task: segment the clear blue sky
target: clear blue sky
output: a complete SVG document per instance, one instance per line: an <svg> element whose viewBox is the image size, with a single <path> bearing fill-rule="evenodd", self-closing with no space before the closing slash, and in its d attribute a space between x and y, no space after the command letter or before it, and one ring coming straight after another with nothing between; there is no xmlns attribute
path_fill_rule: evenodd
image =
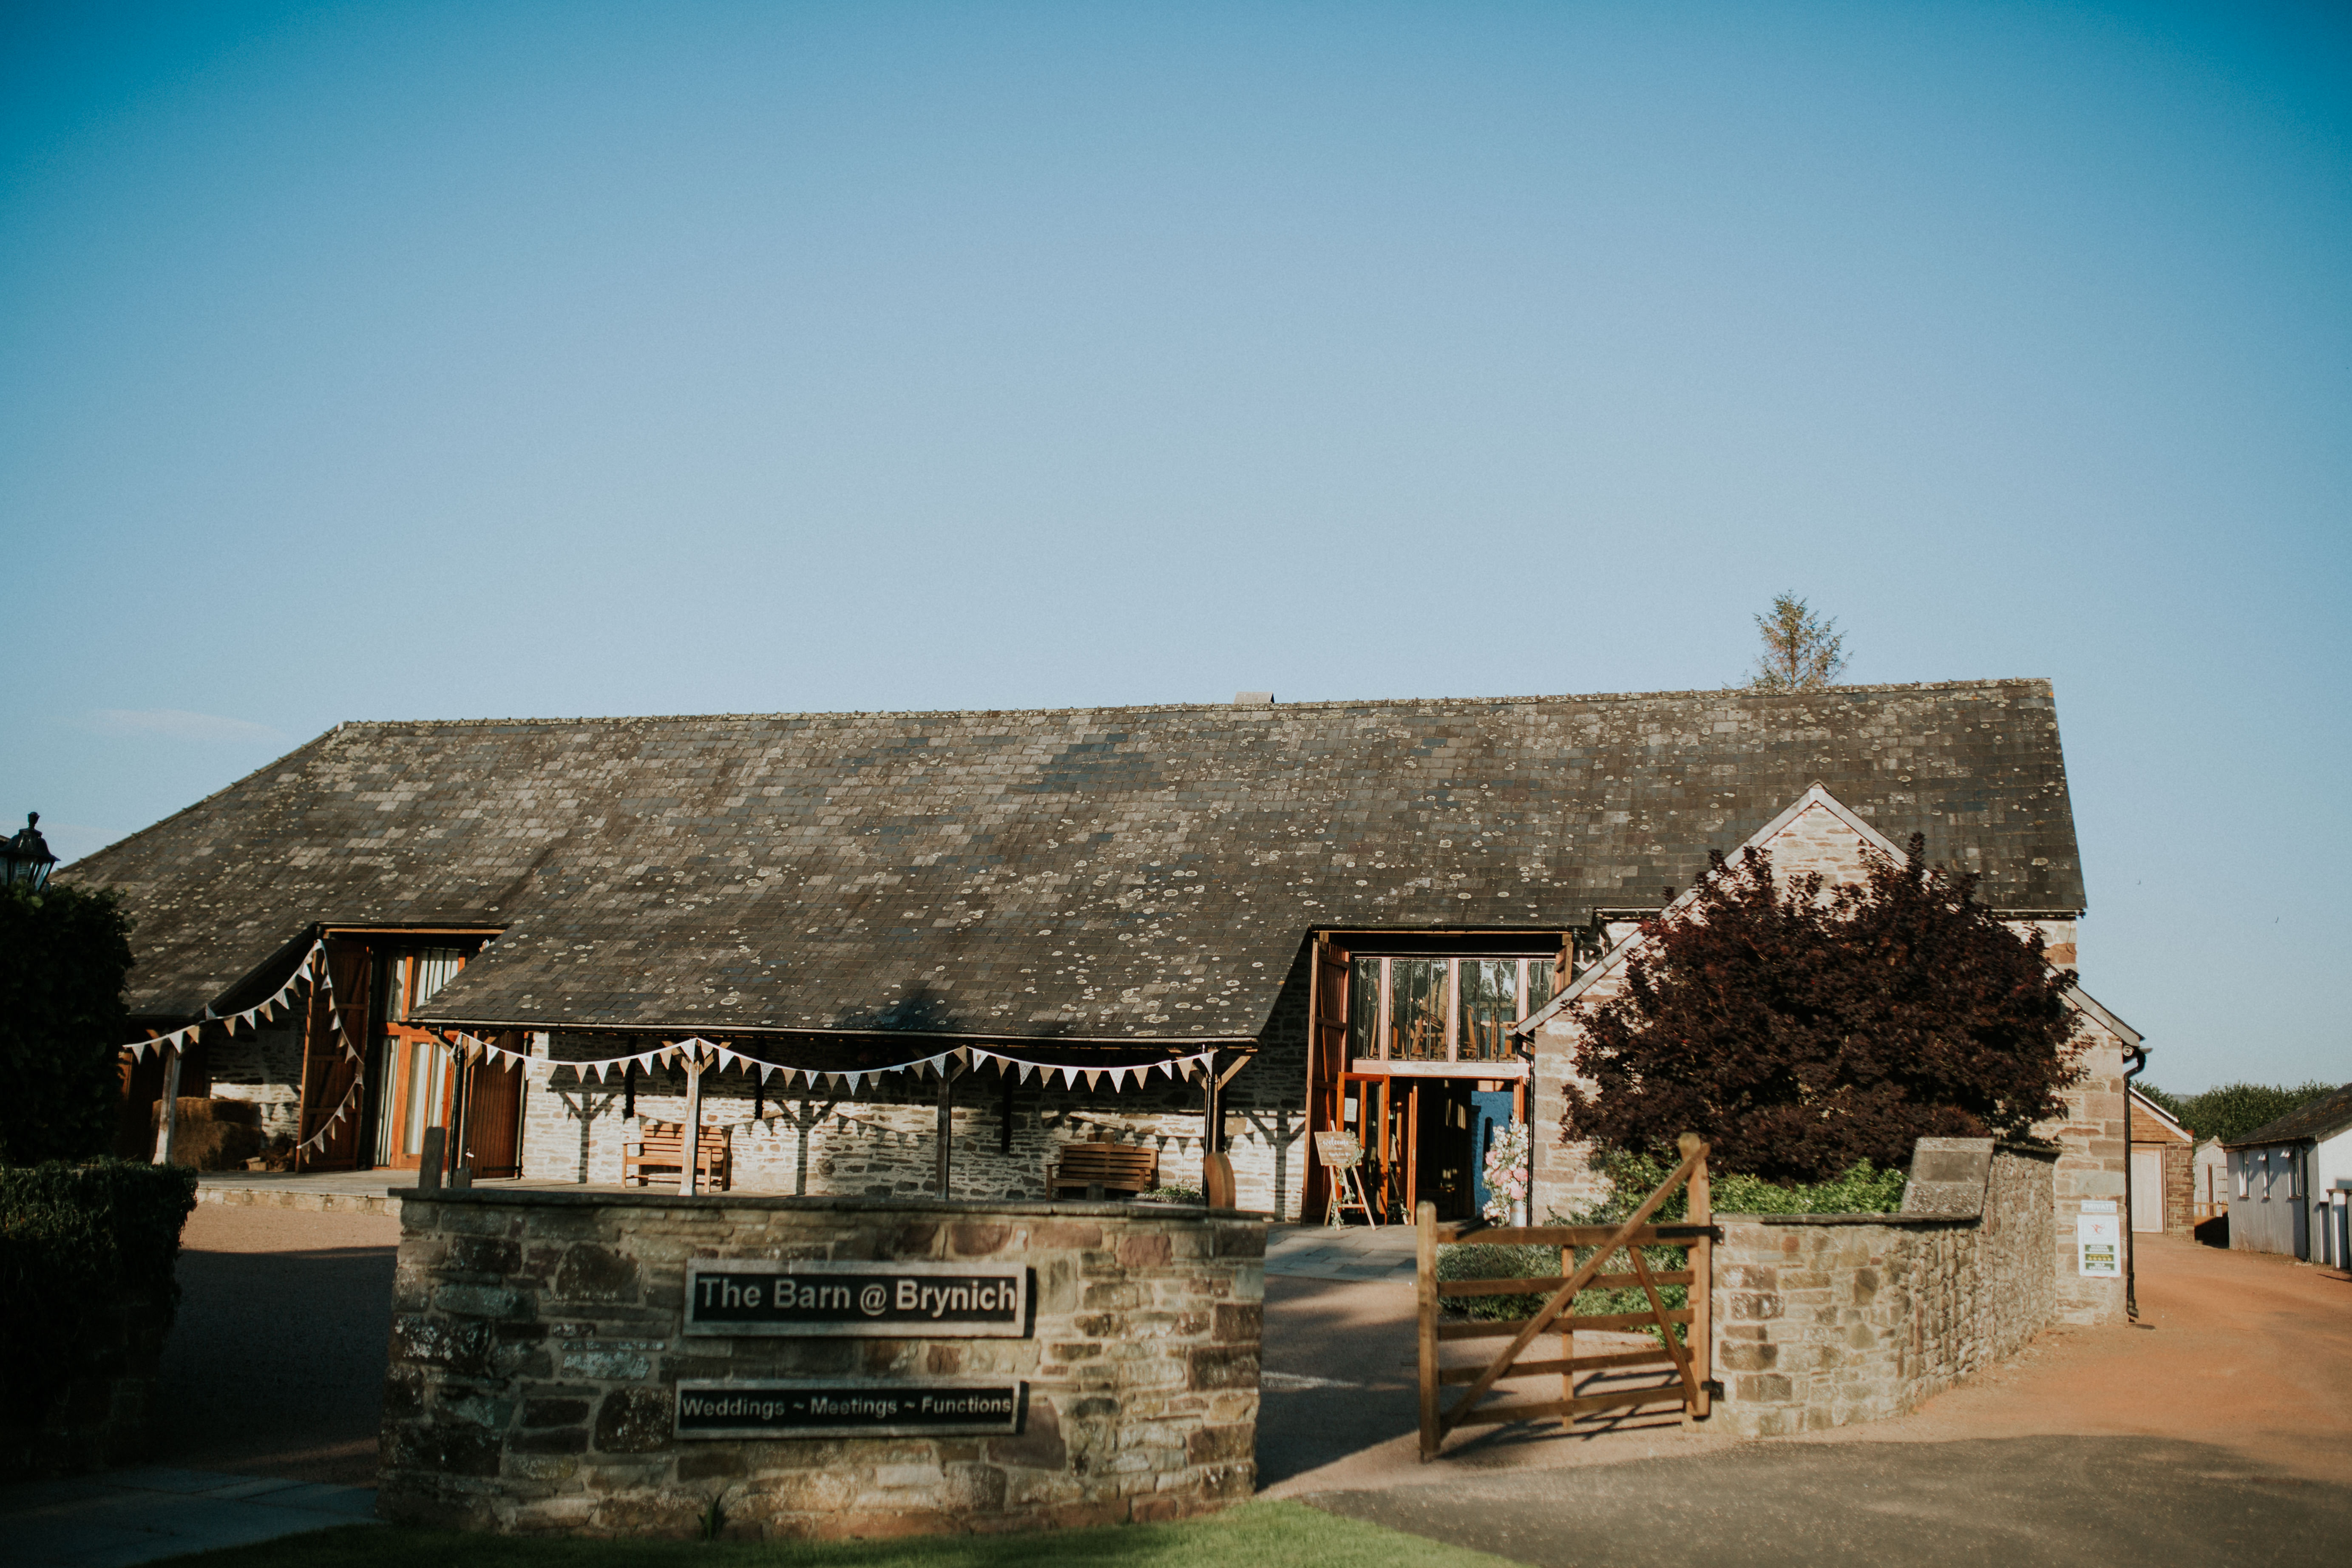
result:
<svg viewBox="0 0 2352 1568"><path fill-rule="evenodd" d="M2151 1037L2158 1083L2351 1079L2347 589L2352 586L2352 32L2341 10L1984 5L109 5L76 2L0 11L0 513L7 565L0 813L37 808L68 858L141 828L343 719L1161 702L1686 689L1738 680L1771 593L1792 586L1848 631L1857 681L2045 675L2055 681L2090 892L2085 984Z"/></svg>

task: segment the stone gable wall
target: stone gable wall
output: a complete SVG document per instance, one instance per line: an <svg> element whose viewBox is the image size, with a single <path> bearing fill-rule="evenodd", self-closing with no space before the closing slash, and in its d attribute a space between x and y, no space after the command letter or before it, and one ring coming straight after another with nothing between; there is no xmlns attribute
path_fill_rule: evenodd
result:
<svg viewBox="0 0 2352 1568"><path fill-rule="evenodd" d="M692 1535L715 1498L730 1537L782 1538L997 1531L1175 1518L1246 1500L1254 1489L1265 1227L1236 1215L1131 1204L994 1205L484 1192L404 1194L380 1470L379 1511L397 1522L525 1533ZM1024 1339L683 1338L685 1260L693 1257L1020 1262L1031 1270L1034 1327ZM677 1440L671 1430L679 1379L1018 1377L1030 1385L1026 1421L1019 1435Z"/></svg>
<svg viewBox="0 0 2352 1568"><path fill-rule="evenodd" d="M2086 1013L2082 1016L2084 1079L2061 1096L2066 1107L2061 1117L2034 1128L2034 1137L2055 1145L2060 1153L2050 1173L2057 1312L2068 1322L2110 1321L2123 1311L2123 1282L2078 1275L2074 1221L2084 1200L2122 1200L2126 1157L2123 1130L2123 1046L2119 1038ZM1543 1026L1535 1036L1536 1085L1531 1129L1535 1144L1535 1214L1571 1214L1606 1196L1606 1182L1589 1167L1589 1146L1562 1144L1559 1132L1581 1030L1571 1007ZM1867 868L1864 839L1830 810L1816 805L1801 812L1766 845L1777 879L1818 871L1832 883L1860 881ZM2071 967L2076 949L2073 920L2032 920L2007 922L2021 932L2038 931L2053 963ZM1597 1004L1622 994L1622 961L1594 979L1582 996Z"/></svg>
<svg viewBox="0 0 2352 1568"><path fill-rule="evenodd" d="M1717 1415L1742 1436L1780 1436L1890 1417L2015 1353L2052 1321L2059 1307L2055 1279L2045 1265L2055 1223L2049 1199L2052 1155L2031 1148L2001 1148L1993 1153L1979 1215L1973 1216L1720 1215L1725 1239L1716 1247L1716 1369L1727 1393Z"/></svg>

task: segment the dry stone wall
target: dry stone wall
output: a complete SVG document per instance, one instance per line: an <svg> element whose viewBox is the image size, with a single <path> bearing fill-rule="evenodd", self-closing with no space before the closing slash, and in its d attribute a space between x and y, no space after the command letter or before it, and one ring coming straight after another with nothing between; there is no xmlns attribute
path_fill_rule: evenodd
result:
<svg viewBox="0 0 2352 1568"><path fill-rule="evenodd" d="M997 1531L1173 1518L1245 1500L1254 1489L1265 1226L1234 1213L1130 1204L971 1204L489 1191L404 1194L378 1510L399 1521L516 1532L691 1535L715 1499L728 1535L776 1538ZM1024 1338L688 1338L680 1331L689 1258L1013 1264L1029 1270L1034 1321ZM1029 1388L1025 1423L1012 1436L686 1439L672 1433L678 1381L780 1379L1023 1379Z"/></svg>
<svg viewBox="0 0 2352 1568"><path fill-rule="evenodd" d="M2030 1146L1991 1148L1988 1141L1923 1141L1915 1173L1936 1153L1973 1142L1985 1149L1977 1213L1960 1214L1945 1180L1933 1213L1888 1215L1722 1215L1723 1241L1716 1247L1715 1363L1726 1392L1717 1416L1743 1436L1786 1435L1890 1417L2016 1352L2054 1320L2061 1307L2058 1281L2047 1266L2055 1230L2051 1198L2053 1152Z"/></svg>

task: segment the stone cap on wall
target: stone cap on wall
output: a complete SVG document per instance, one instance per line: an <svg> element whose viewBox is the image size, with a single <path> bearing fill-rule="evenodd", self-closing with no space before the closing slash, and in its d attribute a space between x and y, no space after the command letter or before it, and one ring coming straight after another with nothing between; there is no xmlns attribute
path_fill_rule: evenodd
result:
<svg viewBox="0 0 2352 1568"><path fill-rule="evenodd" d="M1713 1215L1717 1226L1731 1224L1789 1226L1871 1226L1920 1228L1975 1225L1981 1218L1978 1214L1945 1215L1891 1212L1844 1214L1767 1213L1725 1213Z"/></svg>
<svg viewBox="0 0 2352 1568"><path fill-rule="evenodd" d="M1271 1222L1275 1216L1265 1212L1208 1208L1192 1205L1106 1201L976 1200L787 1195L721 1193L688 1195L656 1190L591 1192L476 1186L392 1189L387 1195L406 1205L440 1204L556 1207L622 1207L678 1209L750 1209L772 1211L975 1214L1163 1220L1180 1222Z"/></svg>
<svg viewBox="0 0 2352 1568"><path fill-rule="evenodd" d="M1901 1213L1907 1217L1975 1218L1982 1214L1995 1142L1989 1138L1921 1138L1916 1142L1909 1179L1906 1188Z"/></svg>

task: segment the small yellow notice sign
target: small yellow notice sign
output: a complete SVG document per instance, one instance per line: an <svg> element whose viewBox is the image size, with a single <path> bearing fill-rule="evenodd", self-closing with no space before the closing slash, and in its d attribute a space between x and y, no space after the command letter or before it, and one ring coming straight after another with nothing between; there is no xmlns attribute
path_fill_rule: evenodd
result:
<svg viewBox="0 0 2352 1568"><path fill-rule="evenodd" d="M2086 1202L2077 1219L2078 1272L2084 1277L2119 1278L2122 1272L2121 1258L2120 1217L2113 1202Z"/></svg>

